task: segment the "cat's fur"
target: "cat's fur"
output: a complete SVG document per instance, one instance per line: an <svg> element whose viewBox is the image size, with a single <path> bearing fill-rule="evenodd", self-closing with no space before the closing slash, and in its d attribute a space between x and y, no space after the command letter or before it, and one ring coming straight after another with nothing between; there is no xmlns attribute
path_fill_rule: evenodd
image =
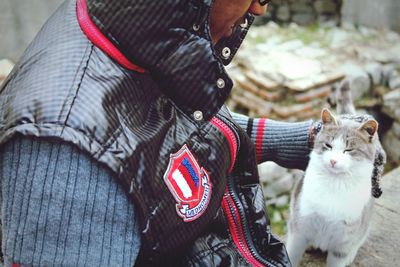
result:
<svg viewBox="0 0 400 267"><path fill-rule="evenodd" d="M358 250L367 237L370 219L372 213L373 199L371 192L371 182L376 154L376 147L380 146L377 134L378 123L371 117L360 122L341 116L334 116L329 110L323 109L321 117L323 127L315 139L314 147L310 155L310 161L303 178L296 184L291 197L290 214L288 226L287 250L293 266L298 266L304 252L309 245L328 252L327 265L338 267L349 265L354 259ZM340 88L337 101L337 109L340 114L356 112L351 100L349 84L345 83Z"/></svg>

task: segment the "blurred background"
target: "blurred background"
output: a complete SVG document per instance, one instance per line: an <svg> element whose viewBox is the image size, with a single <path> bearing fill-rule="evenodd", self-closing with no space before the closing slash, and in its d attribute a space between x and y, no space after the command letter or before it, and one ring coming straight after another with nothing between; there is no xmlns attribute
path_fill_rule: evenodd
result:
<svg viewBox="0 0 400 267"><path fill-rule="evenodd" d="M63 1L61 0L0 0L0 58L6 58L11 60L14 62L18 59L39 30L43 24L52 13Z"/></svg>
<svg viewBox="0 0 400 267"><path fill-rule="evenodd" d="M274 21L280 24L287 24L292 22L302 25L331 22L338 26L344 23L350 23L357 26L362 26L400 31L400 1L396 0L382 0L380 1L368 0L273 0L268 9L268 14L262 18L258 19L257 23L261 25L270 21ZM45 21L63 0L0 0L0 58L7 58L14 61L18 59L21 54Z"/></svg>
<svg viewBox="0 0 400 267"><path fill-rule="evenodd" d="M263 17L257 19L234 61L228 66L228 70L234 81L235 85L231 96L227 103L230 109L253 116L288 121L317 119L323 106L335 109L334 91L340 81L346 78L351 81L353 97L358 112L372 114L380 123L380 136L388 157L387 172L399 167L400 159L400 0L272 0L268 8L269 12ZM4 79L42 25L62 1L58 0L0 0L0 83ZM260 164L260 173L274 232L284 235L286 229L285 222L288 215L289 195L293 184L303 173L298 170L288 170L271 163Z"/></svg>

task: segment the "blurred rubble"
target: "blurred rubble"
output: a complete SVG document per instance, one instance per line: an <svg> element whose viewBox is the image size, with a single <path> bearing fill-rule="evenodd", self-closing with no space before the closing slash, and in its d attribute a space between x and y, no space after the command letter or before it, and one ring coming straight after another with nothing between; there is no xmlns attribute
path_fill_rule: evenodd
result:
<svg viewBox="0 0 400 267"><path fill-rule="evenodd" d="M346 26L341 28L333 26L318 26L300 27L293 23L286 27L270 22L265 25L252 28L233 62L226 68L234 81L233 92L227 104L231 109L256 117L267 117L273 119L288 121L298 121L313 118L318 120L322 107L335 108L332 93L342 79L347 78L351 82L353 98L358 112L367 112L375 116L380 123L382 143L388 154L389 161L394 162L396 167L400 162L400 35L391 31L383 31L360 27ZM260 165L259 169L267 205L273 207L271 217L273 221L286 220L289 201L289 193L294 183L303 172L296 170L287 170L269 162Z"/></svg>
<svg viewBox="0 0 400 267"><path fill-rule="evenodd" d="M266 116L270 118L291 121L295 121L318 116L322 107L329 107L327 100L338 83L345 77L351 80L353 89L353 96L358 108L369 109L382 105L383 98L382 91L374 90L381 86L387 87L388 91L400 88L400 36L394 32L360 28L316 27L318 26L300 27L292 23L287 27L283 27L271 22L266 25L252 28L235 60L227 69L235 83L232 97L228 103L233 109L238 109L248 113L253 116Z"/></svg>
<svg viewBox="0 0 400 267"><path fill-rule="evenodd" d="M279 26L272 21L263 26L253 27L233 63L228 67L228 71L234 81L234 87L232 95L228 102L231 109L243 112L256 117L262 116L274 119L289 121L296 121L319 117L322 107L331 107L334 102L331 96L335 88L342 79L346 78L351 81L353 98L357 109L372 113L383 113L387 120L380 123L398 125L400 120L400 35L393 31L378 30L361 27L357 28L350 26L343 27L325 26L318 26L300 27L293 23L286 27ZM400 161L399 152L394 153L389 152L389 158L396 161ZM400 139L399 132L392 129L390 136ZM395 151L400 151L400 147L396 147ZM383 129L390 129L387 125ZM393 141L383 143L397 143Z"/></svg>

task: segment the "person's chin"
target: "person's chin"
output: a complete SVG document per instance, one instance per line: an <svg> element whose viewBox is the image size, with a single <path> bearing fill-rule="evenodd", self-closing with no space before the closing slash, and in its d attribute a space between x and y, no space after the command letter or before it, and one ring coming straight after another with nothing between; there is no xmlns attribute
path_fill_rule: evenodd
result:
<svg viewBox="0 0 400 267"><path fill-rule="evenodd" d="M232 35L233 31L233 28L230 28L228 29L224 32L219 34L218 37L217 37L213 39L214 41L213 43L214 45L220 41L221 39L228 38Z"/></svg>
<svg viewBox="0 0 400 267"><path fill-rule="evenodd" d="M227 38L231 36L233 34L234 28L235 27L230 27L232 28L228 28L230 29L228 30L224 33L223 38Z"/></svg>

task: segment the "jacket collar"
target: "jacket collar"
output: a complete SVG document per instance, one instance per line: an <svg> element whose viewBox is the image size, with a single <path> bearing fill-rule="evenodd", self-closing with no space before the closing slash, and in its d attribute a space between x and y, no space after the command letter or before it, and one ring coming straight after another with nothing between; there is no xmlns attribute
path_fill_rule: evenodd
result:
<svg viewBox="0 0 400 267"><path fill-rule="evenodd" d="M233 58L253 21L252 15L246 15L246 24L238 27L230 37L222 40L213 48L211 41L209 26L210 11L212 4L212 0L170 0L142 1L120 0L116 2L100 0L86 0L88 17L109 42L131 63L148 71L157 83L162 91L186 114L197 120L208 120L215 115L230 94L233 84L224 68ZM81 25L84 32L88 34Z"/></svg>

